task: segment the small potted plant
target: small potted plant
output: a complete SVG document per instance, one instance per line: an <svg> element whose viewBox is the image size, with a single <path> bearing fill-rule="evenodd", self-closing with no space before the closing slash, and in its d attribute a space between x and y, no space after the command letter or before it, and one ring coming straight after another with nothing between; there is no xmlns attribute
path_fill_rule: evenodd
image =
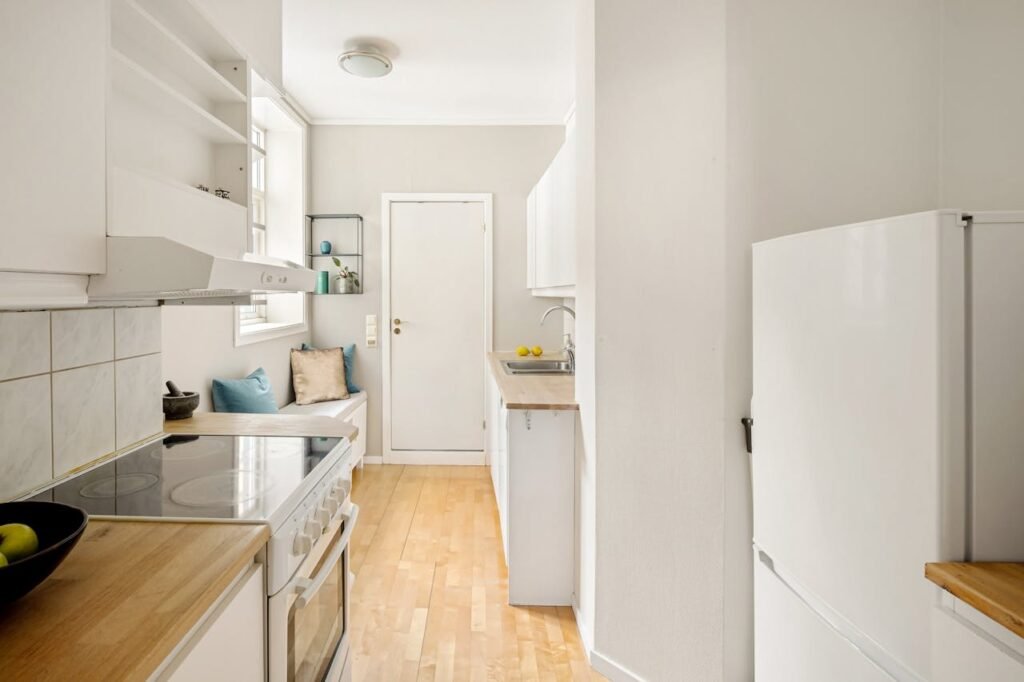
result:
<svg viewBox="0 0 1024 682"><path fill-rule="evenodd" d="M360 287L360 283L357 272L351 270L336 257L332 257L333 264L339 268L338 274L334 278L338 281L339 293L343 293L347 294L356 293Z"/></svg>

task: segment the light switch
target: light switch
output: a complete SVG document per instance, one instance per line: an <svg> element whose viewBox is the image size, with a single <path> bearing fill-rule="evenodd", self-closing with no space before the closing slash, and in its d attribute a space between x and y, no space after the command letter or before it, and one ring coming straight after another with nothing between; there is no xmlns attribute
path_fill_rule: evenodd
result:
<svg viewBox="0 0 1024 682"><path fill-rule="evenodd" d="M370 348L376 347L377 343L377 315L366 315L366 330L365 334L366 342L366 346Z"/></svg>

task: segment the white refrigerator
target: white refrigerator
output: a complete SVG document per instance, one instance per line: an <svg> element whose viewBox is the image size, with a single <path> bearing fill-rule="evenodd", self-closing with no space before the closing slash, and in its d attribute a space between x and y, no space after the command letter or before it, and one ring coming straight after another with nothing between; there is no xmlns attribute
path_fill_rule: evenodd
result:
<svg viewBox="0 0 1024 682"><path fill-rule="evenodd" d="M930 614L937 601L934 586L923 578L925 562L948 560L1024 560L1024 213L937 211L801 233L753 245L753 492L755 572L755 661L757 682L930 680Z"/></svg>

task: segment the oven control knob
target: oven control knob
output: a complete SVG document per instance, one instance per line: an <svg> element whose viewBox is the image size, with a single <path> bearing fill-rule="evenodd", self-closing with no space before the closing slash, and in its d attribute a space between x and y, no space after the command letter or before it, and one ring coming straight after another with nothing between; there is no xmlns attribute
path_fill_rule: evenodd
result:
<svg viewBox="0 0 1024 682"><path fill-rule="evenodd" d="M319 521L316 515L307 520L305 527L304 534L312 538L318 538L324 532L324 526Z"/></svg>
<svg viewBox="0 0 1024 682"><path fill-rule="evenodd" d="M292 551L293 555L298 556L302 556L308 553L312 547L312 540L310 536L304 533L297 533L295 539Z"/></svg>
<svg viewBox="0 0 1024 682"><path fill-rule="evenodd" d="M325 503L316 510L314 517L321 528L321 534L325 532L330 522L331 515L328 511Z"/></svg>
<svg viewBox="0 0 1024 682"><path fill-rule="evenodd" d="M331 517L337 512L340 506L340 501L336 493L332 492L325 500L324 506Z"/></svg>

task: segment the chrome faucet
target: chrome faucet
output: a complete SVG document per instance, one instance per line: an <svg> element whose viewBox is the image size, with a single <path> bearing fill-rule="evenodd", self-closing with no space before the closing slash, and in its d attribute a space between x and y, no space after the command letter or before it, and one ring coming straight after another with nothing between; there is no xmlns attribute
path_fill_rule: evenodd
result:
<svg viewBox="0 0 1024 682"><path fill-rule="evenodd" d="M570 371L575 375L575 365L576 361L575 354L575 347L571 334L567 333L565 336L565 346L562 350L566 355L569 363ZM541 319L541 325L543 325L550 314L558 309L568 313L575 321L575 311L570 307L563 305L555 305L544 312Z"/></svg>

